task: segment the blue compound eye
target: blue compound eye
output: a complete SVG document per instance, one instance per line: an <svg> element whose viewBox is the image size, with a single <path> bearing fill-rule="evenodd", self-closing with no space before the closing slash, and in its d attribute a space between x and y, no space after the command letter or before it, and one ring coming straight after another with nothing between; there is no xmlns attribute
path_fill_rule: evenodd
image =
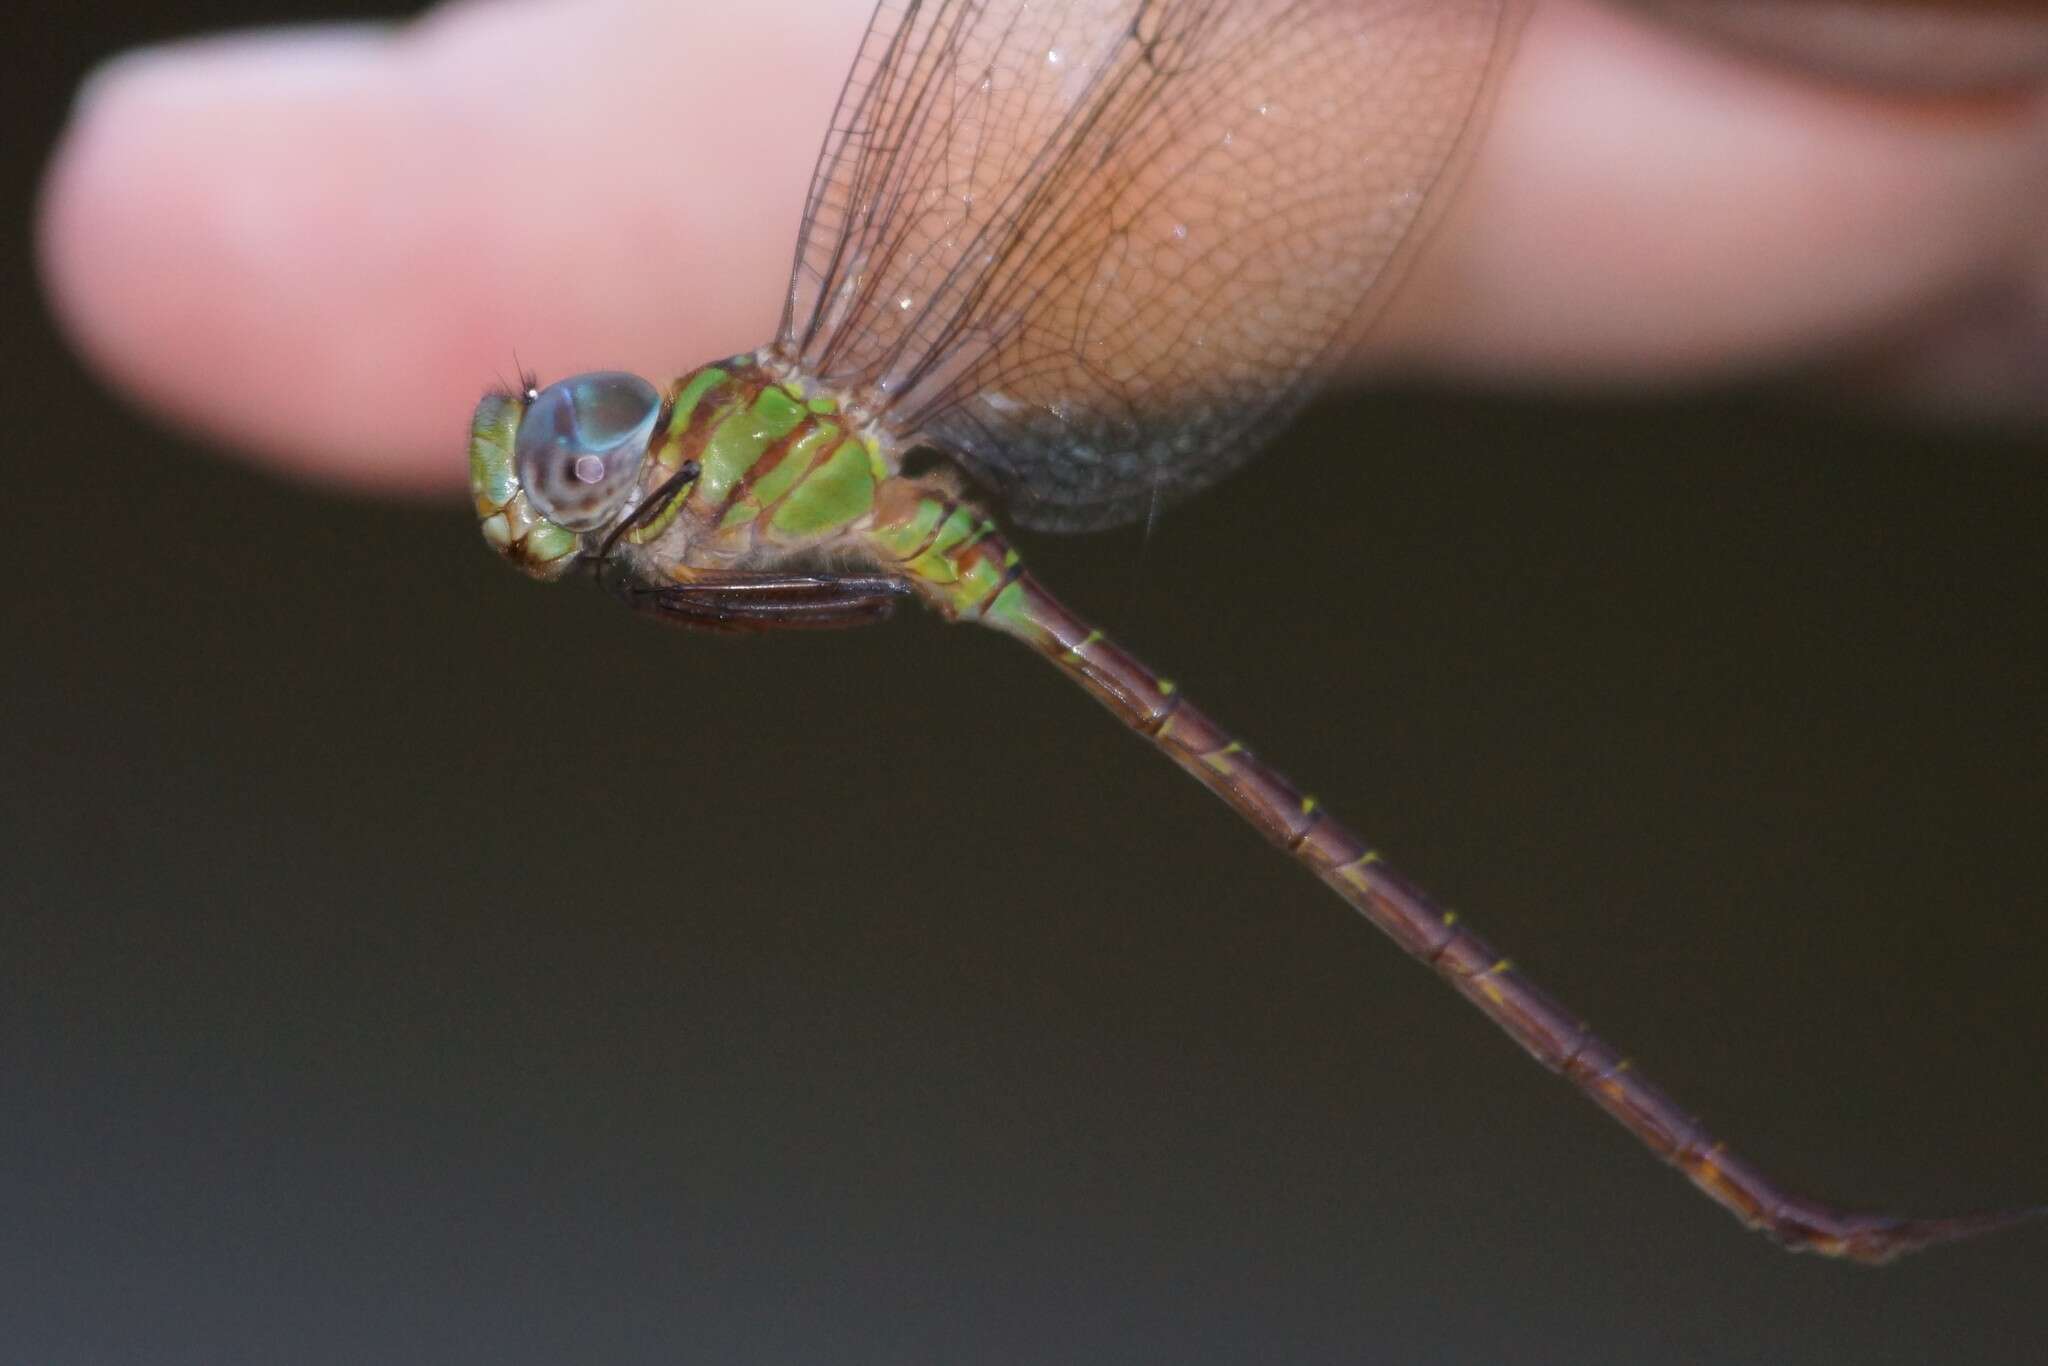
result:
<svg viewBox="0 0 2048 1366"><path fill-rule="evenodd" d="M643 378L620 372L592 372L554 383L536 394L520 422L514 444L515 469L521 484L535 509L549 521L572 531L591 531L607 525L623 508L636 482L662 402L659 392Z"/></svg>

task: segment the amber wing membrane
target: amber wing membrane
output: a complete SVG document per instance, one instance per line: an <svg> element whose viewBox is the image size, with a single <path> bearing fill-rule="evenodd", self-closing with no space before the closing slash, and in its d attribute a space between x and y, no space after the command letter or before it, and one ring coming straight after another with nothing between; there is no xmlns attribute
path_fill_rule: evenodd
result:
<svg viewBox="0 0 2048 1366"><path fill-rule="evenodd" d="M841 98L811 189L778 354L820 380L860 395L897 437L943 448L1004 497L1016 521L1061 530L1113 524L1207 484L1242 462L1363 334L1460 168L1524 0L1083 0L1061 3L889 2L878 9Z"/></svg>

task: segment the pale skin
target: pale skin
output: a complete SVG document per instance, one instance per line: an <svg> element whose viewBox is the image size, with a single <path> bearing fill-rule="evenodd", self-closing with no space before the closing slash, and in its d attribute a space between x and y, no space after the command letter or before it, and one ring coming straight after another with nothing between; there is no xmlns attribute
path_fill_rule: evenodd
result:
<svg viewBox="0 0 2048 1366"><path fill-rule="evenodd" d="M150 409L282 470L367 490L442 495L462 486L465 422L480 390L524 367L546 378L603 366L660 376L761 344L773 334L810 164L871 0L777 0L744 6L673 0L472 0L404 29L218 39L120 61L95 80L53 162L41 212L41 268L60 323L100 375ZM1872 352L1886 352L1885 389L2041 423L2048 408L2048 97L1885 97L1775 69L1585 0L1539 0L1460 198L1434 235L1360 365L1520 385L1688 384L1806 364L1868 373Z"/></svg>

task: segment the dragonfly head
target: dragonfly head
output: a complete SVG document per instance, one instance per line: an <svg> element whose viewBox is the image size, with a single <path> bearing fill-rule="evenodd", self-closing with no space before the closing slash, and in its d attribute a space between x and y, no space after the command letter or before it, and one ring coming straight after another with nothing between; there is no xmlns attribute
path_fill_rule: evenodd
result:
<svg viewBox="0 0 2048 1366"><path fill-rule="evenodd" d="M477 405L470 436L470 485L486 541L523 571L539 579L556 579L573 567L587 537L604 531L630 508L662 402L661 392L645 380L623 372L593 372L518 393L492 392Z"/></svg>

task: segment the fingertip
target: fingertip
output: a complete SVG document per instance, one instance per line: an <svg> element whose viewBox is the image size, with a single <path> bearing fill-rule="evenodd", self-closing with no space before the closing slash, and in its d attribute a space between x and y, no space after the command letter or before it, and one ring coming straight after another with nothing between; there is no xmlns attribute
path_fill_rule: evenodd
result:
<svg viewBox="0 0 2048 1366"><path fill-rule="evenodd" d="M38 226L39 261L54 313L78 349L108 380L179 422L284 464L349 483L424 486L452 483L454 474L421 465L405 419L381 432L364 432L330 408L350 377L373 384L386 378L378 364L352 354L345 329L359 266L380 249L361 195L346 184L373 162L379 143L387 32L364 25L235 35L134 52L111 60L84 81L42 190Z"/></svg>
<svg viewBox="0 0 2048 1366"><path fill-rule="evenodd" d="M521 364L545 375L611 367L659 374L761 344L772 334L813 151L860 29L852 4L830 24L792 0L775 26L792 37L770 53L756 41L763 15L722 5L619 0L529 0L528 4L448 5L405 29L294 30L210 40L117 59L88 81L46 183L40 223L42 268L56 314L83 354L113 384L178 422L300 474L397 491L457 488L464 476L462 433L477 395ZM787 83L786 97L761 101L763 80Z"/></svg>

